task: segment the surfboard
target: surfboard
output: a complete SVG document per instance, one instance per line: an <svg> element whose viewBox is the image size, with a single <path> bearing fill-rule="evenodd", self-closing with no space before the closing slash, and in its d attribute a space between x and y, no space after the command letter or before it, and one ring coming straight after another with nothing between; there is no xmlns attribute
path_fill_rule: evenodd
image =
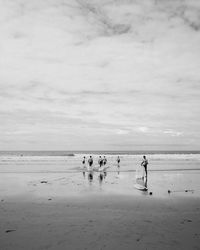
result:
<svg viewBox="0 0 200 250"><path fill-rule="evenodd" d="M144 186L139 184L135 184L134 187L139 190L143 191L147 191L148 189L148 188Z"/></svg>
<svg viewBox="0 0 200 250"><path fill-rule="evenodd" d="M147 185L147 177L146 179L145 174L144 167L142 166L138 166L136 170L135 180L136 184L135 183L135 188L142 191L146 191L148 190Z"/></svg>
<svg viewBox="0 0 200 250"><path fill-rule="evenodd" d="M136 176L135 174L136 180L138 179L140 179L144 178L145 174L144 167L142 166L138 166L136 170Z"/></svg>

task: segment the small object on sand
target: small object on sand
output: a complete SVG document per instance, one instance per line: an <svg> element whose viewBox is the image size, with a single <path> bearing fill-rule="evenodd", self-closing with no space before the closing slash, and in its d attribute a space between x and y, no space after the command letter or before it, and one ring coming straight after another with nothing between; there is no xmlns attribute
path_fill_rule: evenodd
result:
<svg viewBox="0 0 200 250"><path fill-rule="evenodd" d="M168 190L169 195L171 192L171 190Z"/></svg>
<svg viewBox="0 0 200 250"><path fill-rule="evenodd" d="M41 183L49 183L46 181L41 181Z"/></svg>
<svg viewBox="0 0 200 250"><path fill-rule="evenodd" d="M8 229L10 230L6 230L5 233L7 233L17 231L14 229Z"/></svg>
<svg viewBox="0 0 200 250"><path fill-rule="evenodd" d="M154 193L150 192L149 191L149 195L152 195Z"/></svg>
<svg viewBox="0 0 200 250"><path fill-rule="evenodd" d="M3 202L5 200L3 199L0 201Z"/></svg>
<svg viewBox="0 0 200 250"><path fill-rule="evenodd" d="M48 200L52 200L50 197Z"/></svg>
<svg viewBox="0 0 200 250"><path fill-rule="evenodd" d="M192 192L193 194L194 190L185 190L185 192Z"/></svg>

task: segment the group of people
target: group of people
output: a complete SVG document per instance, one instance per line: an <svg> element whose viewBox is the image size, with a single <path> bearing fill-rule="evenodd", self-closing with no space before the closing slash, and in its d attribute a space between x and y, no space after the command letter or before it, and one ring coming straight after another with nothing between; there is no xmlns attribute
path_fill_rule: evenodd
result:
<svg viewBox="0 0 200 250"><path fill-rule="evenodd" d="M84 156L82 161L83 167L82 174L83 172L84 179L87 171L88 175L89 184L90 183L92 183L94 174L94 171L98 171L99 175L98 174L99 183L101 184L104 178L105 179L107 175L107 170L108 166L106 166L107 162L107 158L104 156L99 156L98 161L98 166L93 166L94 162L92 155L91 157L90 155L88 159ZM142 178L146 185L147 187L147 169L148 161L146 157L144 155L141 163L141 167L143 168L145 174ZM120 172L120 163L121 161L119 155L116 159L117 166L118 170L118 175Z"/></svg>
<svg viewBox="0 0 200 250"><path fill-rule="evenodd" d="M84 155L82 162L82 163L85 168L86 164L86 160L88 163L89 169L91 169L93 165L94 161L92 156L89 156L88 162L87 160L85 156ZM99 168L101 168L107 164L107 158L104 156L105 157L99 156L98 162ZM120 158L118 155L117 160L117 165L119 168L120 164Z"/></svg>
<svg viewBox="0 0 200 250"><path fill-rule="evenodd" d="M94 168L93 165L94 161L92 156L90 156L88 160L87 160L85 156L84 156L82 161L83 167L83 175L85 178L85 170L87 169L88 171L88 177L89 181L92 181L93 177L93 172ZM98 162L99 168L98 166L99 176L99 180L100 182L105 178L107 174L106 169L107 169L106 165L107 163L107 159L104 155L104 157L99 156ZM88 168L86 165L86 163L88 163Z"/></svg>
<svg viewBox="0 0 200 250"><path fill-rule="evenodd" d="M104 166L105 169L105 165L107 164L107 159L104 155L104 157L99 156L98 162L99 168L100 171ZM144 169L146 177L147 177L147 169L148 161L145 155L144 154L143 159L141 163L141 166L145 168ZM94 161L92 156L89 156L89 158L87 162L88 162L88 169L89 171L93 170L93 165ZM84 155L82 162L83 166L86 167L86 158ZM117 162L117 166L120 167L120 160L121 162L119 155L116 160Z"/></svg>

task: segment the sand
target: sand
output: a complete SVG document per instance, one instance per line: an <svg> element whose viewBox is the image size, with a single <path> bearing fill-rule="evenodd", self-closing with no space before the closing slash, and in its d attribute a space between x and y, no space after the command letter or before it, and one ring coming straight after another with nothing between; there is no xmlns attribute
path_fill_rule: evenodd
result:
<svg viewBox="0 0 200 250"><path fill-rule="evenodd" d="M4 250L41 249L105 249L114 250L123 249L200 249L200 204L199 171L165 172L150 172L148 180L148 192L142 192L134 188L134 172L108 172L106 178L100 183L98 173L95 174L92 182L88 181L87 172L84 179L83 173L78 171L69 173L0 173L0 249ZM168 194L168 190L173 191Z"/></svg>

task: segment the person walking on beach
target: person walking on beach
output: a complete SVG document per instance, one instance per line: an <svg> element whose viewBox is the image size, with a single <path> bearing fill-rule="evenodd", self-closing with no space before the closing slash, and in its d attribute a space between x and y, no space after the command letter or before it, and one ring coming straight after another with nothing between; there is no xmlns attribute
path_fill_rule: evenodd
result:
<svg viewBox="0 0 200 250"><path fill-rule="evenodd" d="M104 174L104 179L107 175L107 166L106 168L107 160L107 159L104 155L103 162L104 170L103 168Z"/></svg>
<svg viewBox="0 0 200 250"><path fill-rule="evenodd" d="M91 155L88 160L88 166L89 164L88 171L88 179L90 183L92 182L93 178L93 159Z"/></svg>
<svg viewBox="0 0 200 250"><path fill-rule="evenodd" d="M91 169L93 164L93 159L91 155L88 160L89 168L90 169Z"/></svg>
<svg viewBox="0 0 200 250"><path fill-rule="evenodd" d="M85 166L86 161L86 157L84 155L82 162L83 166Z"/></svg>
<svg viewBox="0 0 200 250"><path fill-rule="evenodd" d="M120 167L120 157L118 155L117 160L117 166Z"/></svg>
<svg viewBox="0 0 200 250"><path fill-rule="evenodd" d="M98 165L99 163L100 169L102 167L103 163L103 158L102 160L101 156L99 156Z"/></svg>
<svg viewBox="0 0 200 250"><path fill-rule="evenodd" d="M106 157L104 155L103 161L103 165L106 165L107 161Z"/></svg>
<svg viewBox="0 0 200 250"><path fill-rule="evenodd" d="M143 160L141 164L141 166L143 166L145 171L146 177L147 179L147 169L148 161L146 157L147 156L143 156Z"/></svg>

